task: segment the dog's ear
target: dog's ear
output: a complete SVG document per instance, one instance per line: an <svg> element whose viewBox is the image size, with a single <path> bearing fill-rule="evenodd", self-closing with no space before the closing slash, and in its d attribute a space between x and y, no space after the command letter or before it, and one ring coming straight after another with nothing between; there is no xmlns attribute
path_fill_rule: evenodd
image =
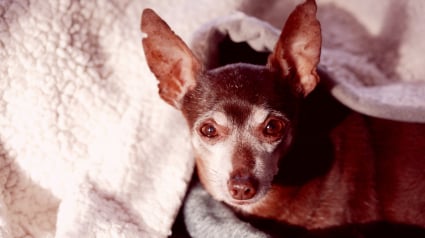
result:
<svg viewBox="0 0 425 238"><path fill-rule="evenodd" d="M201 65L188 47L170 28L152 9L145 9L142 14L141 27L142 32L148 34L142 41L143 46L147 62L150 69L159 81L159 93L162 99L178 109L180 109L182 99L188 90L192 89L196 83L196 78L201 70Z"/></svg>
<svg viewBox="0 0 425 238"><path fill-rule="evenodd" d="M307 0L306 2L298 6L290 15L283 29L274 51L270 56L268 60L268 67L275 71L279 72L281 77L285 78L293 76L291 80L296 80L290 83L296 87L297 92L304 96L310 93L315 87L319 81L319 77L316 71L320 58L321 44L321 33L320 24L316 17L317 6L314 0Z"/></svg>

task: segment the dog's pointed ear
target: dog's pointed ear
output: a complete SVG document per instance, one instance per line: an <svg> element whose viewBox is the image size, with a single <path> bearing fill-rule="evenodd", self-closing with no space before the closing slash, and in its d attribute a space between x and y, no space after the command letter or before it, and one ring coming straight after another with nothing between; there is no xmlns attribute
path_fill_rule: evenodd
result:
<svg viewBox="0 0 425 238"><path fill-rule="evenodd" d="M270 56L268 60L268 67L281 74L282 78L293 77L294 82L290 82L296 86L296 91L303 96L308 95L315 87L319 81L319 77L316 71L320 58L321 44L321 30L319 21L316 18L317 7L314 0L306 0L306 2L298 6L290 15L283 29L274 51Z"/></svg>
<svg viewBox="0 0 425 238"><path fill-rule="evenodd" d="M193 54L189 48L170 28L152 9L145 9L142 14L141 27L142 32L146 33L148 36L142 39L142 43L147 62L150 69L159 81L159 93L162 99L179 110L181 107L182 99L186 93L196 85L196 78L201 70L201 64Z"/></svg>

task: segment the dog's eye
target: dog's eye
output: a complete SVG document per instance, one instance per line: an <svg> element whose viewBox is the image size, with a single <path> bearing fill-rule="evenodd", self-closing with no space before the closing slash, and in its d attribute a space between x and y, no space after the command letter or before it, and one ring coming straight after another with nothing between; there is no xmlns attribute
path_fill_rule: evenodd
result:
<svg viewBox="0 0 425 238"><path fill-rule="evenodd" d="M207 123L209 124L204 124L200 129L201 134L206 137L211 138L217 137L218 135L217 129L214 126L214 125Z"/></svg>
<svg viewBox="0 0 425 238"><path fill-rule="evenodd" d="M285 127L285 123L281 120L272 118L271 120L270 118L263 130L263 134L266 136L275 137L279 137L283 134Z"/></svg>

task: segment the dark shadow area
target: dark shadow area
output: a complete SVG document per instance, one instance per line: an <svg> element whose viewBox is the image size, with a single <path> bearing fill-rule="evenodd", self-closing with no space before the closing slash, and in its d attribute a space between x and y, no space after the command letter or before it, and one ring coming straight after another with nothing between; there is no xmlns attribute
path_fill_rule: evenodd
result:
<svg viewBox="0 0 425 238"><path fill-rule="evenodd" d="M172 234L168 237L173 238L186 238L190 237L185 224L183 215L182 208L181 208L172 227Z"/></svg>
<svg viewBox="0 0 425 238"><path fill-rule="evenodd" d="M331 131L345 119L351 112L351 111L331 96L328 92L329 85L322 83L304 100L302 107L296 134L293 145L287 156L281 162L279 176L275 179L285 185L295 186L304 184L310 180L326 174L330 169L334 161L334 146L330 137ZM327 76L325 72L319 70L319 74L323 82L331 82L325 79Z"/></svg>
<svg viewBox="0 0 425 238"><path fill-rule="evenodd" d="M179 210L178 214L174 223L172 227L172 234L168 237L171 238L186 238L190 237L190 236L185 224L183 209L184 205L182 205ZM190 183L188 186L188 190L189 190L197 184L199 183L199 179L196 172L192 174L192 177ZM186 199L187 199L188 193L187 191L186 194L184 198L183 199L183 204Z"/></svg>
<svg viewBox="0 0 425 238"><path fill-rule="evenodd" d="M219 55L218 53L218 66L221 66L234 63L239 63L239 62L255 64L260 65L264 65L267 63L267 59L270 53L271 52L258 52L252 49L246 42L242 42L238 43L232 41L228 35L218 44Z"/></svg>
<svg viewBox="0 0 425 238"><path fill-rule="evenodd" d="M425 237L425 229L417 226L405 224L392 223L380 221L362 224L350 224L323 229L309 230L297 226L280 224L270 220L257 220L253 219L248 221L255 227L267 233L272 237L311 238L421 238Z"/></svg>

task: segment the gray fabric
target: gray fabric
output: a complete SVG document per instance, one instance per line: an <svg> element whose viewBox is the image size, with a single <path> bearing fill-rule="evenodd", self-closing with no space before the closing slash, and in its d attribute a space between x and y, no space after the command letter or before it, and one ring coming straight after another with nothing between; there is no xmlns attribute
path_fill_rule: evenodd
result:
<svg viewBox="0 0 425 238"><path fill-rule="evenodd" d="M264 238L268 236L247 223L242 221L235 215L233 211L223 204L215 200L198 184L189 191L183 210L187 229L192 237L196 237L221 238L225 237L234 238L244 237L249 238Z"/></svg>

